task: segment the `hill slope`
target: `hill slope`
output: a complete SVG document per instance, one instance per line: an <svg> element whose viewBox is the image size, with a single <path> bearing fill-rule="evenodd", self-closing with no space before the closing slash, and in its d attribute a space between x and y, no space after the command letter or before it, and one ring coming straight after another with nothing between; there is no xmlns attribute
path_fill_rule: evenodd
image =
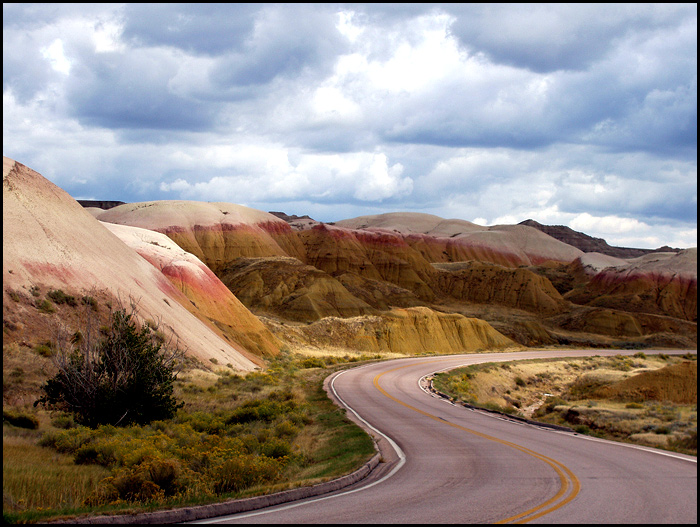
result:
<svg viewBox="0 0 700 527"><path fill-rule="evenodd" d="M21 340L37 338L43 329L27 327L27 321L40 315L38 322L43 327L51 325L50 315L43 314L14 299L32 298L29 291L57 289L80 298L87 291L97 291L113 301L135 299L142 318L161 322L162 329L172 332L192 357L208 362L210 358L247 372L257 367L255 357L241 346L224 340L207 325L182 306L190 301L163 274L106 228L64 191L24 165L3 157L3 317L17 328L22 324L22 335L14 335L12 330L4 337Z"/></svg>
<svg viewBox="0 0 700 527"><path fill-rule="evenodd" d="M184 306L196 316L207 323L212 324L225 339L242 345L245 349L260 357L269 357L277 354L281 344L267 329L198 258L182 249L166 236L151 230L114 224L102 223L106 228L115 234L125 243L162 272L185 296L189 300Z"/></svg>

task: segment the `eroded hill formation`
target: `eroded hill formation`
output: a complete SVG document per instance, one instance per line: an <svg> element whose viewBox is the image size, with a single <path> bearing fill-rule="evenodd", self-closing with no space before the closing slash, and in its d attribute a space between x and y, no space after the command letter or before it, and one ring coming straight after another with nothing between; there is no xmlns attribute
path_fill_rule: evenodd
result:
<svg viewBox="0 0 700 527"><path fill-rule="evenodd" d="M113 293L136 293L142 286L153 293L142 294L152 310L174 303L208 330L216 341L217 356L201 356L230 363L234 352L256 363L285 345L406 353L444 352L540 345L659 346L697 348L697 250L659 251L629 259L581 250L529 225L480 226L463 220L448 220L427 214L395 213L361 217L324 225L309 218L267 213L236 204L182 201L159 201L83 209L62 191L25 166L5 160L3 200L5 224L17 225L3 243L13 245L4 261L3 289L26 290L34 283L77 289L97 284ZM105 258L135 262L123 266L142 269L149 277L120 276L121 267L97 262ZM33 237L25 237L24 224L39 224ZM65 222L42 219L47 213L67 218ZM22 205L29 195L36 205L31 211ZM76 265L65 265L63 254L72 254ZM4 309L4 316L14 320L18 316Z"/></svg>
<svg viewBox="0 0 700 527"><path fill-rule="evenodd" d="M632 260L585 252L526 224L482 227L464 220L448 220L427 214L395 213L361 217L324 225L309 218L237 208L238 214L224 210L229 204L160 201L147 204L121 205L99 215L101 221L137 225L165 233L181 246L204 260L227 286L252 312L286 321L312 323L331 316L339 320L361 316L387 316L394 308L428 307L434 312L451 313L487 320L497 330L521 345L579 344L584 345L655 345L696 346L697 249L649 252ZM189 209L178 218L173 214L180 206Z"/></svg>
<svg viewBox="0 0 700 527"><path fill-rule="evenodd" d="M219 363L245 372L264 365L263 357L279 352L279 343L264 325L223 286L217 286L218 278L192 254L186 253L165 236L152 231L116 226L108 228L66 193L33 170L8 158L3 158L3 343L33 348L55 338L58 332L72 334L83 327L85 315L91 317L96 328L109 317L109 309L135 304L143 322L156 324L166 337L170 337L194 359L206 364ZM91 299L88 304L81 303L81 299ZM66 303L54 298L71 299Z"/></svg>

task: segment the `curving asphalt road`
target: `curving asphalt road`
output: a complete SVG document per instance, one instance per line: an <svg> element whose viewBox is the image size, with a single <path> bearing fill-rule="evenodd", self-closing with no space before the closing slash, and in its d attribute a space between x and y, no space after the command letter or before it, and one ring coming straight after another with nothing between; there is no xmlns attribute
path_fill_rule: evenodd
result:
<svg viewBox="0 0 700 527"><path fill-rule="evenodd" d="M511 420L491 414L455 406L421 388L421 378L436 371L482 362L564 356L619 355L619 350L566 350L558 351L536 351L401 359L362 366L335 374L326 381L330 394L348 409L348 415L370 431L377 441L384 460L370 476L356 485L328 495L235 515L209 519L197 523L519 523L697 523L697 461L695 457L606 441Z"/></svg>

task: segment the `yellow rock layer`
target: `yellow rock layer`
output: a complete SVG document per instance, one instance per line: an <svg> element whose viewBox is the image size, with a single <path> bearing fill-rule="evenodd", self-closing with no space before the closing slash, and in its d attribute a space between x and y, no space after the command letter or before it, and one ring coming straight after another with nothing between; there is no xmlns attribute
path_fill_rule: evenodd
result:
<svg viewBox="0 0 700 527"><path fill-rule="evenodd" d="M368 353L393 353L411 355L430 353L449 354L453 353L503 350L517 348L517 344L497 331L483 320L468 318L458 314L448 314L440 313L426 307L396 308L378 316L366 316L344 319L329 317L308 326L297 328L296 331L302 334L300 340L318 347L339 348Z"/></svg>
<svg viewBox="0 0 700 527"><path fill-rule="evenodd" d="M437 279L440 289L453 298L474 303L487 304L493 303L543 314L556 314L566 309L566 302L548 279L522 268L514 269L492 264L472 261L452 264L435 264L436 268L442 270Z"/></svg>
<svg viewBox="0 0 700 527"><path fill-rule="evenodd" d="M697 362L686 361L678 364L667 366L661 369L643 373L598 389L595 393L596 397L616 399L645 401L649 400L666 401L681 404L697 404Z"/></svg>
<svg viewBox="0 0 700 527"><path fill-rule="evenodd" d="M351 317L376 312L373 308L362 300L354 296L336 279L321 271L294 258L284 257L275 258L240 258L220 272L222 280L243 304L252 309L276 315L289 320L310 322L329 316L340 317Z"/></svg>

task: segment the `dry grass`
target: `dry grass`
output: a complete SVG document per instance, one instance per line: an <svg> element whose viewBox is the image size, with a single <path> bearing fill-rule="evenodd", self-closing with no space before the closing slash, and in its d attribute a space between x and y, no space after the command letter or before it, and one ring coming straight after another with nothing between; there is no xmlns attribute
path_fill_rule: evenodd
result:
<svg viewBox="0 0 700 527"><path fill-rule="evenodd" d="M98 486L100 481L109 475L109 471L103 467L94 465L74 465L73 456L60 454L49 449L37 446L35 438L18 435L13 435L13 431L3 431L3 492L4 500L3 509L17 512L27 510L35 510L39 511L47 509L61 510L82 507L84 501Z"/></svg>
<svg viewBox="0 0 700 527"><path fill-rule="evenodd" d="M437 389L469 403L538 420L571 427L578 432L694 454L697 455L697 382L692 382L693 393L684 395L695 401L692 405L660 400L640 401L638 396L628 400L619 395L614 399L607 399L600 396L605 387L608 393L617 393L614 388L626 379L645 380L644 373L655 371L654 382L658 383L664 372L669 371L669 382L674 382L670 371L663 368L686 360L680 357L648 356L641 353L633 357L594 357L548 361L544 360L485 364L459 369L437 376L434 380Z"/></svg>

